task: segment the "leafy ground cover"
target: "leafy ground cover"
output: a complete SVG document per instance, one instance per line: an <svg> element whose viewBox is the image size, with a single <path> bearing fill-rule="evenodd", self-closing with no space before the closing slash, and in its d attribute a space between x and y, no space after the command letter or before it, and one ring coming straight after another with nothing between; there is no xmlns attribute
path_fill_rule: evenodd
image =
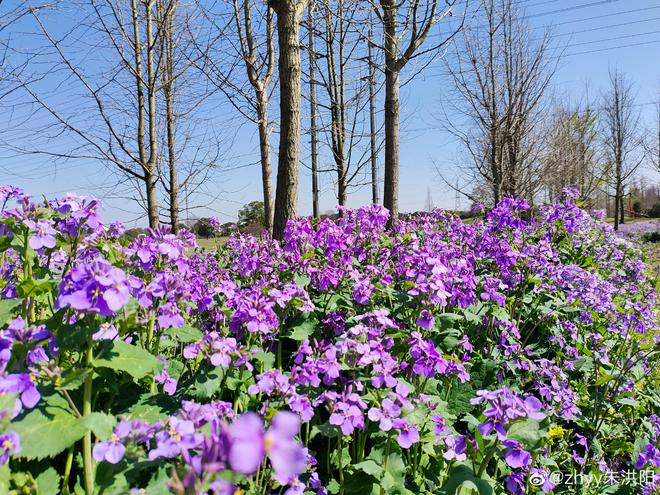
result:
<svg viewBox="0 0 660 495"><path fill-rule="evenodd" d="M638 247L577 206L569 191L554 204L533 211L524 201L507 199L471 225L443 211L405 217L393 230L386 228L387 211L377 205L342 212L340 220L311 223L307 218L289 222L284 241L232 236L216 251L196 249L194 235L155 230L130 242L121 240L121 226L101 224L96 201L73 196L34 202L17 188L3 187L0 232L2 264L0 312L0 407L2 411L0 488L4 493L293 494L391 494L656 493L660 480L658 365L658 335L654 290Z"/></svg>

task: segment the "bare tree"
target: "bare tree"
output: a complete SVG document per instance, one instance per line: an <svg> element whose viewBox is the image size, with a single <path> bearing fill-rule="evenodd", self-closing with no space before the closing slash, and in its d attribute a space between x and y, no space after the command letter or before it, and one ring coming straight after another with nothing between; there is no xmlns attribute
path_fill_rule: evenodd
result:
<svg viewBox="0 0 660 495"><path fill-rule="evenodd" d="M29 48L13 53L12 63L29 67L16 82L18 95L4 105L11 111L11 132L5 134L3 148L24 154L37 154L51 157L54 163L76 160L87 162L96 161L108 166L117 179L102 184L110 196L131 198L143 209L151 227L160 224L161 206L167 207L168 221L176 231L182 201L188 204L189 196L201 193L217 164L219 146L217 137L198 127L197 110L210 94L210 89L197 83L194 60L200 40L192 40L193 36L205 37L212 31L199 25L199 18L192 7L177 0L82 0L78 2L62 3L51 9L29 11L35 32L20 33L24 38L30 36ZM77 22L72 27L66 16L75 16Z"/></svg>
<svg viewBox="0 0 660 495"><path fill-rule="evenodd" d="M324 52L321 57L324 62L319 69L319 84L325 91L325 100L320 104L327 117L323 130L334 163L333 171L336 175L338 205L345 205L348 197L349 187L359 187L364 184L362 177L370 161L368 148L362 145L366 138L366 111L368 103L368 88L369 80L364 73L368 71L367 58L362 56L366 39L361 32L364 11L357 0L323 0L320 8L323 27L320 34Z"/></svg>
<svg viewBox="0 0 660 495"><path fill-rule="evenodd" d="M402 70L412 59L428 53L436 52L452 39L461 30L463 22L455 29L427 48L421 49L433 26L452 13L459 0L445 0L446 8L441 8L439 0L380 0L379 5L374 4L374 10L383 27L384 43L381 47L384 53L385 63L385 159L384 206L390 210L390 223L396 222L398 215L399 151L399 139L400 101L399 93L400 85L399 77Z"/></svg>
<svg viewBox="0 0 660 495"><path fill-rule="evenodd" d="M598 114L589 104L572 109L562 105L556 110L549 132L549 137L542 159L542 174L541 179L550 199L557 197L564 187L577 187L581 198L593 207L600 184L600 177L598 167Z"/></svg>
<svg viewBox="0 0 660 495"><path fill-rule="evenodd" d="M644 145L645 151L651 165L655 170L660 172L660 93L655 105L655 117L654 121L655 129L651 130L647 133L647 139L644 140Z"/></svg>
<svg viewBox="0 0 660 495"><path fill-rule="evenodd" d="M300 146L300 126L301 72L300 39L299 29L302 16L307 6L308 0L269 0L269 5L277 13L277 25L279 56L278 67L280 83L280 134L277 183L274 212L273 238L282 239L287 221L296 216L298 191Z"/></svg>
<svg viewBox="0 0 660 495"><path fill-rule="evenodd" d="M609 88L602 94L602 123L603 143L608 160L605 174L609 183L614 190L614 229L618 230L620 223L624 223L624 204L625 190L630 180L643 160L642 143L639 131L640 113L635 107L635 95L633 86L619 70L612 69L609 75Z"/></svg>
<svg viewBox="0 0 660 495"><path fill-rule="evenodd" d="M522 14L512 0L482 0L475 18L476 26L467 26L456 44L454 58L445 65L456 96L449 103L449 108L456 114L446 118L444 124L449 133L456 137L467 155L467 181L471 186L486 187L491 190L490 203L495 204L505 195L520 195L532 200L539 186L539 156L543 148L540 133L546 96L558 59L551 56L548 33L540 36L530 31ZM461 191L475 200L484 200L470 195L466 191Z"/></svg>
<svg viewBox="0 0 660 495"><path fill-rule="evenodd" d="M254 107L259 133L260 155L264 208L264 226L268 231L272 231L273 220L272 173L270 157L270 143L269 139L270 131L268 117L269 88L273 75L275 62L273 13L271 6L265 6L265 12L258 11L265 19L265 26L263 34L263 42L259 43L253 26L251 0L242 0L240 6L238 0L233 0L235 26L239 39L240 52L246 68L248 80L254 91Z"/></svg>
<svg viewBox="0 0 660 495"><path fill-rule="evenodd" d="M19 82L28 100L19 103L33 111L16 125L24 127L32 146L19 148L11 143L3 144L19 152L40 154L59 159L90 159L109 164L121 175L122 181L139 184L139 192L151 227L158 226L159 220L157 187L158 181L157 93L159 84L159 64L156 58L155 2L132 0L129 4L108 0L75 5L81 22L63 35L54 35L48 25L57 26L57 12L52 12L52 17L34 10L30 12L37 28L35 35L44 43L29 54L33 71L42 71ZM62 105L60 94L44 87L40 82L49 81L49 87L59 87L62 77L77 91L79 100L74 108L70 105ZM98 50L96 63L82 63L75 47L84 38L86 44ZM48 144L63 134L76 141L68 149L60 150ZM32 126L41 119L48 123L40 127Z"/></svg>

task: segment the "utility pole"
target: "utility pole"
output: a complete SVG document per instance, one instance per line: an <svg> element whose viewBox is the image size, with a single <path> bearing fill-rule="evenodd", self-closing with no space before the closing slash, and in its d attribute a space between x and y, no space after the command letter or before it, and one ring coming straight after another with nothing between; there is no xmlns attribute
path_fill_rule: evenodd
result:
<svg viewBox="0 0 660 495"><path fill-rule="evenodd" d="M368 34L368 54L369 76L369 90L370 112L371 168L372 196L372 203L379 204L379 194L378 171L377 155L376 132L375 105L375 67L372 58L372 30L370 26Z"/></svg>
<svg viewBox="0 0 660 495"><path fill-rule="evenodd" d="M313 16L314 2L310 1L308 7L308 32L309 40L308 47L309 69L310 112L310 130L311 152L312 183L313 207L313 218L318 219L320 215L319 208L318 162L316 114L316 110L317 104L316 100L315 77L315 66L316 56L314 48L314 25Z"/></svg>

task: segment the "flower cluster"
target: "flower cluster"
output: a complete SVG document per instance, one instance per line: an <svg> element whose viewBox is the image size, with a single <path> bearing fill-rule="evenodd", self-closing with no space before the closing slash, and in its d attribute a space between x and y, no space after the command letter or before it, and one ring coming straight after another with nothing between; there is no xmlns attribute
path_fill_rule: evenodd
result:
<svg viewBox="0 0 660 495"><path fill-rule="evenodd" d="M265 493L451 493L476 486L495 493L571 493L572 486L556 485L548 474L555 465L574 472L660 470L658 417L648 415L656 405L659 333L653 286L639 247L578 206L570 191L549 205L533 208L523 200L508 198L470 224L445 211L404 216L390 229L387 210L378 205L342 210L337 220L291 220L281 241L235 233L217 251L198 250L195 237L183 229L176 235L163 226L130 236L119 224L103 225L97 200L74 195L37 203L17 188L0 186L0 464L10 464L9 490L32 493L34 480L58 478L60 492L107 490L116 493ZM641 488L645 495L658 488L655 478ZM584 486L584 495L600 495L599 487ZM43 457L52 460L45 475Z"/></svg>

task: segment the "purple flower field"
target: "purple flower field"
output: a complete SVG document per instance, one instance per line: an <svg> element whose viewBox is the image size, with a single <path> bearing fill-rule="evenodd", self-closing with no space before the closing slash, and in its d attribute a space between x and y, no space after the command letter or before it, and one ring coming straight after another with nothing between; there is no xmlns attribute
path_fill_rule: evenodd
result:
<svg viewBox="0 0 660 495"><path fill-rule="evenodd" d="M569 191L553 204L533 210L522 200L505 199L476 223L467 224L444 210L406 216L389 230L387 210L377 205L343 211L338 221L291 220L283 241L235 234L217 252L199 249L193 234L156 229L132 241L124 238L122 225L102 223L97 201L71 195L46 201L31 198L18 188L1 187L3 207L0 217L0 408L1 414L0 493L71 494L440 494L481 495L546 493L569 494L654 494L660 488L660 408L657 318L654 285L636 243L615 235L611 227L581 209ZM658 227L632 224L629 232Z"/></svg>

